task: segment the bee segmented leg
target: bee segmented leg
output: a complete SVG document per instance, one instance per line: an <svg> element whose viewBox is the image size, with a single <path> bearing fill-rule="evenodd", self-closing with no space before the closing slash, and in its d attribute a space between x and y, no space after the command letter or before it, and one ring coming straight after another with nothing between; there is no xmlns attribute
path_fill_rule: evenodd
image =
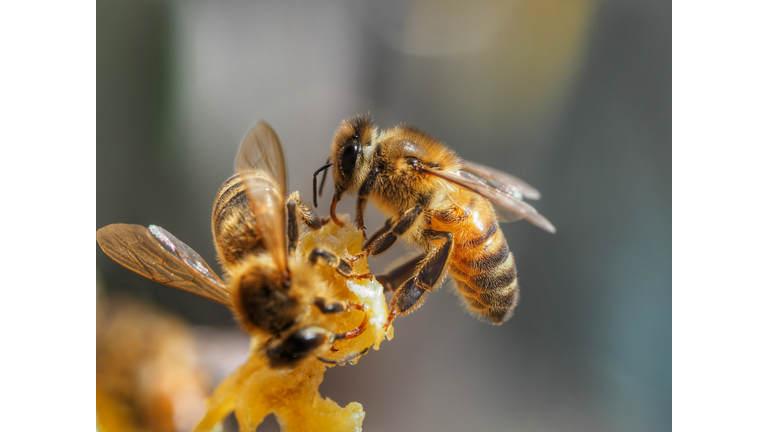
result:
<svg viewBox="0 0 768 432"><path fill-rule="evenodd" d="M342 359L336 360L332 360L317 356L317 360L330 364L342 364L360 357L368 352L372 346L371 346L355 354L349 356Z"/></svg>
<svg viewBox="0 0 768 432"><path fill-rule="evenodd" d="M351 331L346 332L342 333L338 333L334 334L333 341L340 340L344 340L353 338L361 334L365 329L368 321L368 317L367 313L366 313L362 322L358 327Z"/></svg>
<svg viewBox="0 0 768 432"><path fill-rule="evenodd" d="M298 225L296 211L296 204L295 200L289 199L286 204L287 212L287 226L288 252L290 255L296 250L299 234Z"/></svg>
<svg viewBox="0 0 768 432"><path fill-rule="evenodd" d="M399 237L405 234L415 223L423 212L422 206L415 206L404 214L392 227L389 220L385 226L391 226L389 230L385 232L381 228L375 235L376 237L369 242L362 252L349 259L351 264L362 258L370 255L375 256L383 253L391 247Z"/></svg>
<svg viewBox="0 0 768 432"><path fill-rule="evenodd" d="M445 242L439 247L430 251L423 260L423 264L416 275L407 280L396 290L394 295L390 302L390 309L398 315L402 315L412 312L423 302L425 293L434 289L440 280L447 266L452 249L453 243L453 236L450 232L432 231L425 231L425 235L431 240L436 240L444 238ZM410 262L406 264L414 264Z"/></svg>
<svg viewBox="0 0 768 432"><path fill-rule="evenodd" d="M290 194L286 203L287 215L288 251L291 253L296 249L299 236L298 217L300 217L304 223L309 229L314 230L320 229L323 225L322 221L314 211L301 198L298 192L294 192Z"/></svg>
<svg viewBox="0 0 768 432"><path fill-rule="evenodd" d="M391 312L390 316L393 320L395 315L405 315L416 309L425 298L423 296L428 290L419 286L416 281L418 276L414 276L408 280L396 290L394 295L390 302L390 306Z"/></svg>
<svg viewBox="0 0 768 432"><path fill-rule="evenodd" d="M449 232L426 230L423 235L431 240L445 239L445 242L439 247L430 251L424 261L425 263L418 271L416 282L420 286L431 291L439 281L445 270L452 250L453 242L453 235Z"/></svg>
<svg viewBox="0 0 768 432"><path fill-rule="evenodd" d="M324 224L312 207L303 200L298 192L293 192L288 198L295 200L297 205L298 213L306 226L312 230L319 230Z"/></svg>
<svg viewBox="0 0 768 432"><path fill-rule="evenodd" d="M422 254L393 269L387 273L376 276L376 280L381 283L385 292L393 292L398 288L410 277L414 274L420 262L425 258L426 254Z"/></svg>
<svg viewBox="0 0 768 432"><path fill-rule="evenodd" d="M370 244L365 250L368 254L375 256L384 252L390 248L398 238L406 233L415 223L423 212L422 207L420 206L415 206L404 214L392 227L388 232L382 235Z"/></svg>
<svg viewBox="0 0 768 432"><path fill-rule="evenodd" d="M368 248L372 243L385 234L390 231L393 223L392 219L387 219L384 225L380 228L369 238L367 240L363 246L364 250Z"/></svg>
<svg viewBox="0 0 768 432"><path fill-rule="evenodd" d="M327 264L335 268L337 272L346 278L353 279L370 279L374 277L370 273L362 274L358 274L354 273L351 264L340 258L335 253L318 248L312 251L309 256L309 259L312 264L316 264L318 260L322 258L325 262Z"/></svg>
<svg viewBox="0 0 768 432"><path fill-rule="evenodd" d="M385 334L388 330L395 317L397 316L397 313L393 308L388 316L387 320L383 327L383 330Z"/></svg>
<svg viewBox="0 0 768 432"><path fill-rule="evenodd" d="M379 171L378 167L373 166L369 172L358 191L356 205L356 222L358 229L362 230L365 239L364 213L368 198L368 196L372 190L378 176Z"/></svg>

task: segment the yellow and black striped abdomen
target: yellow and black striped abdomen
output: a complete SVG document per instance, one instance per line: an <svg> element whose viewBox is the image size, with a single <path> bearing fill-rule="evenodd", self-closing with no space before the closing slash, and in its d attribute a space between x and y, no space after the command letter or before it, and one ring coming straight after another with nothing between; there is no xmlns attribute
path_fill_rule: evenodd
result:
<svg viewBox="0 0 768 432"><path fill-rule="evenodd" d="M245 186L241 180L240 176L236 174L226 180L219 190L213 206L212 219L212 229L214 242L219 260L225 269L229 269L239 262L245 252L257 252L264 249L262 236L252 212L248 195ZM252 175L257 181L273 183L269 178Z"/></svg>
<svg viewBox="0 0 768 432"><path fill-rule="evenodd" d="M498 325L510 318L517 303L519 294L515 261L493 212L485 199L475 196L456 214L449 225L454 236L454 244L450 260L450 270L459 292L466 302L467 306L481 318Z"/></svg>

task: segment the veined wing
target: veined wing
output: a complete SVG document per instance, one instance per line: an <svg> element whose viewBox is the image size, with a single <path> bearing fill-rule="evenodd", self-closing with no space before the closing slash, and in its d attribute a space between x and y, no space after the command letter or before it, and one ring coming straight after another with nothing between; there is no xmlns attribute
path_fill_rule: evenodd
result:
<svg viewBox="0 0 768 432"><path fill-rule="evenodd" d="M147 228L139 225L119 224L112 224L97 230L97 241L104 253L121 265L154 281L190 292L231 307L227 286L195 251L162 227L151 225Z"/></svg>
<svg viewBox="0 0 768 432"><path fill-rule="evenodd" d="M287 183L287 176L282 149L279 139L270 125L263 121L259 121L256 125L251 128L242 140L240 150L235 162L235 166L236 172L240 173L244 171L254 171L265 173L275 180L280 187L284 190Z"/></svg>
<svg viewBox="0 0 768 432"><path fill-rule="evenodd" d="M261 121L252 128L243 139L235 164L236 170L244 184L248 195L253 215L262 234L265 248L273 258L280 272L286 274L288 269L287 260L286 229L285 200L286 174L283 154L279 139L274 131L267 123Z"/></svg>
<svg viewBox="0 0 768 432"><path fill-rule="evenodd" d="M525 219L537 226L551 233L555 233L556 229L546 218L537 212L535 208L518 198L507 193L505 190L499 189L475 174L464 171L443 171L422 167L421 169L426 173L430 174L479 194L489 200L498 212L497 215L500 221L512 221L521 219Z"/></svg>
<svg viewBox="0 0 768 432"><path fill-rule="evenodd" d="M472 161L462 160L462 170L467 171L478 176L488 182L490 186L495 187L514 197L536 200L540 199L540 192L519 178L507 173Z"/></svg>

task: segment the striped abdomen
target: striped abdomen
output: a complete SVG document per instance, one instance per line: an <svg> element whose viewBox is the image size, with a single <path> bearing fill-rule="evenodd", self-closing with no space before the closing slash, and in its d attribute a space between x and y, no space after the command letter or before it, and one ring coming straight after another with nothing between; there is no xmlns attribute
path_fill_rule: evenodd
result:
<svg viewBox="0 0 768 432"><path fill-rule="evenodd" d="M464 203L450 209L434 212L432 220L432 229L451 231L455 239L450 261L450 271L462 296L471 310L495 324L500 324L510 318L517 303L519 294L516 268L513 256L491 208L485 199L475 194L464 194Z"/></svg>
<svg viewBox="0 0 768 432"><path fill-rule="evenodd" d="M255 252L264 248L261 235L250 207L250 201L245 187L239 175L235 174L224 182L219 191L214 203L212 215L212 228L214 243L220 261L225 268L236 265L245 252ZM253 174L249 174L257 181L267 183L271 186L273 183L270 179Z"/></svg>

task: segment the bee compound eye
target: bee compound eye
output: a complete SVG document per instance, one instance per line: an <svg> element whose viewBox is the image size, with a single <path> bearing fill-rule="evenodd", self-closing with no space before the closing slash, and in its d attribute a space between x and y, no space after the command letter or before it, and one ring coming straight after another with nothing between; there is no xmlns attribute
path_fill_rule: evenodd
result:
<svg viewBox="0 0 768 432"><path fill-rule="evenodd" d="M286 337L282 342L277 345L267 349L266 353L270 360L272 366L290 366L295 362L308 356L328 341L329 331L315 326L310 326L298 330Z"/></svg>
<svg viewBox="0 0 768 432"><path fill-rule="evenodd" d="M343 172L347 175L351 175L354 170L357 160L357 158L361 150L361 146L359 141L355 140L344 148L341 155L341 168Z"/></svg>

